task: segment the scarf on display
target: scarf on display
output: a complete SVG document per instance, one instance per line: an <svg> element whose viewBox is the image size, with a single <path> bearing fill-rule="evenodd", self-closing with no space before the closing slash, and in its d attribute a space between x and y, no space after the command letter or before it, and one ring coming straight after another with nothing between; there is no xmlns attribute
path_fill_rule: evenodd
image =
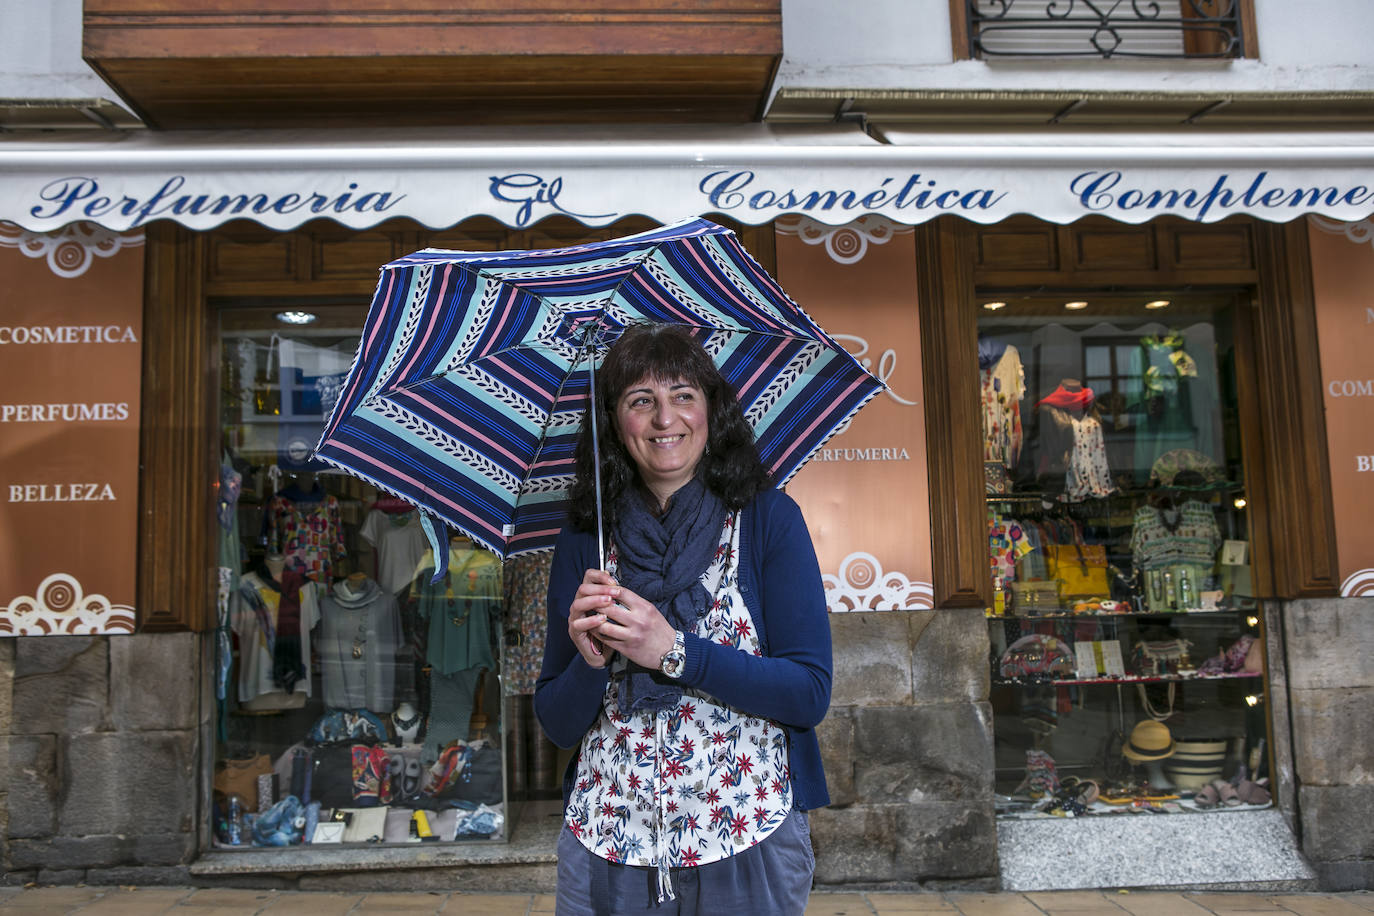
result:
<svg viewBox="0 0 1374 916"><path fill-rule="evenodd" d="M281 579L281 593L277 617L276 638L272 649L274 682L289 694L293 692L295 684L304 677L302 658L300 590L307 581L300 573L289 569L282 572Z"/></svg>
<svg viewBox="0 0 1374 916"><path fill-rule="evenodd" d="M1060 385L1055 391L1040 401L1038 405L1047 405L1061 409L1080 412L1085 411L1094 404L1095 396L1090 388L1085 387L1076 392L1071 392Z"/></svg>
<svg viewBox="0 0 1374 916"><path fill-rule="evenodd" d="M710 596L699 580L713 560L727 514L726 506L696 476L673 495L663 516L654 516L641 493L632 488L619 499L613 536L617 554L617 582L655 605L674 628L691 634L709 607ZM631 663L619 686L618 699L622 712L633 713L674 708L682 696L677 682L665 682L655 670Z"/></svg>

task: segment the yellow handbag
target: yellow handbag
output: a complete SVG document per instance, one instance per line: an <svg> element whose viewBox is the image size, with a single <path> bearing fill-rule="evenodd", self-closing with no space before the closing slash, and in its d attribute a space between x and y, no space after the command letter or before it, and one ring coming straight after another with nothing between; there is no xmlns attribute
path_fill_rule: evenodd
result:
<svg viewBox="0 0 1374 916"><path fill-rule="evenodd" d="M1047 568L1050 577L1058 581L1061 597L1109 597L1110 591L1105 546L1075 543L1046 545Z"/></svg>

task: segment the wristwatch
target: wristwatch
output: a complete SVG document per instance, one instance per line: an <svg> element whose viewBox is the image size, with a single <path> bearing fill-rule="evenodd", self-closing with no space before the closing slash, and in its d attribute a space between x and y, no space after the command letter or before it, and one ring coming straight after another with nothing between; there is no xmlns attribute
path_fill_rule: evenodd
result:
<svg viewBox="0 0 1374 916"><path fill-rule="evenodd" d="M671 678L677 679L681 677L685 668L685 637L682 631L676 629L673 647L662 656L659 667L663 674Z"/></svg>

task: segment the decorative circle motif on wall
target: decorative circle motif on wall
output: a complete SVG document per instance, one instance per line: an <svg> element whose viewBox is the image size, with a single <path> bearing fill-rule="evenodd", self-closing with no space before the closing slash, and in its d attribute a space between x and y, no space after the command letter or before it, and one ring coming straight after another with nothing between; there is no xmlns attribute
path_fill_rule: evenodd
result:
<svg viewBox="0 0 1374 916"><path fill-rule="evenodd" d="M899 571L885 572L877 558L868 552L854 552L841 561L838 575L822 575L828 611L832 613L883 610L920 610L933 608L933 587L930 583L913 581Z"/></svg>
<svg viewBox="0 0 1374 916"><path fill-rule="evenodd" d="M1350 242L1357 244L1369 244L1374 247L1374 218L1365 219L1357 222L1344 222L1313 215L1308 217L1317 228L1327 233L1344 235Z"/></svg>
<svg viewBox="0 0 1374 916"><path fill-rule="evenodd" d="M105 595L97 594L86 595L78 580L66 573L53 573L40 582L35 597L19 596L0 609L0 634L14 636L57 635L92 635L106 633L132 633L135 627L135 612L131 606L112 604Z"/></svg>
<svg viewBox="0 0 1374 916"><path fill-rule="evenodd" d="M1340 591L1340 597L1374 596L1374 568L1366 568L1354 572L1343 581Z"/></svg>
<svg viewBox="0 0 1374 916"><path fill-rule="evenodd" d="M913 227L900 225L879 214L867 214L841 226L829 226L802 215L789 215L780 217L774 222L777 234L796 236L809 245L822 245L830 258L840 264L854 264L863 259L871 245L887 244L895 235L912 234Z"/></svg>
<svg viewBox="0 0 1374 916"><path fill-rule="evenodd" d="M141 230L127 233L117 233L90 222L75 222L53 232L34 232L23 228L14 223L0 220L0 246L16 248L29 258L45 258L52 273L63 278L74 278L85 273L97 257L109 257L123 248L141 246L144 242L144 234Z"/></svg>

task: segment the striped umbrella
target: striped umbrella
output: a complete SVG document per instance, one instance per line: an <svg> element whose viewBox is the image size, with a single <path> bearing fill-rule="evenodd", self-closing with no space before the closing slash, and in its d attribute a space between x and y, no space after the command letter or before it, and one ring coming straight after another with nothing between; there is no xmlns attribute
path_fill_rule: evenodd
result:
<svg viewBox="0 0 1374 916"><path fill-rule="evenodd" d="M765 464L780 487L883 386L813 322L741 246L732 232L705 219L693 219L637 235L562 249L489 252L424 250L384 265L355 360L316 450L316 456L418 506L433 545L443 544L439 522L459 530L502 557L551 548L566 516L566 494L574 473L574 447L590 387L590 368L626 325L650 321L688 326L736 390Z"/></svg>

